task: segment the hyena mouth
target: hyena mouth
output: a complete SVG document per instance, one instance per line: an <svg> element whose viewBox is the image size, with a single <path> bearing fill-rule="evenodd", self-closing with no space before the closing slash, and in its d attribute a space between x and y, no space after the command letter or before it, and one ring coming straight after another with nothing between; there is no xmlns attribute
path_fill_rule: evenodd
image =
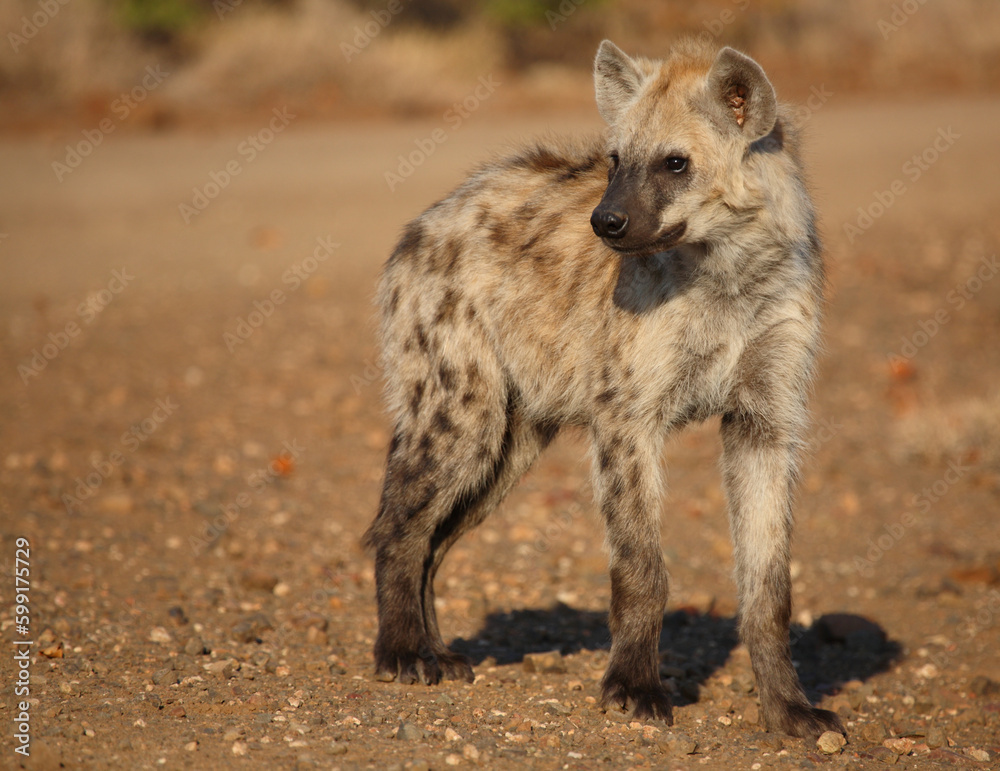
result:
<svg viewBox="0 0 1000 771"><path fill-rule="evenodd" d="M686 221L682 221L653 241L638 246L626 245L612 239L602 238L605 244L621 255L632 257L644 257L668 250L678 245L686 230Z"/></svg>

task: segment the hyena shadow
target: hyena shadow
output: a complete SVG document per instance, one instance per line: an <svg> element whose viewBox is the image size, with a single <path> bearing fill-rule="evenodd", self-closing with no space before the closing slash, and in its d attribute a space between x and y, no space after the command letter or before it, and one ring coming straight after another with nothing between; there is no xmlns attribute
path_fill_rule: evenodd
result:
<svg viewBox="0 0 1000 771"><path fill-rule="evenodd" d="M526 655L556 651L568 656L585 651L609 651L611 642L606 612L580 610L558 602L549 609L525 609L488 615L479 631L470 639L456 638L449 647L479 665L492 658L499 666L523 662ZM887 637L878 625L871 623L842 635L821 620L808 627L792 623L791 632L792 656L808 698L815 704L825 695L837 693L843 684L852 680L865 680L891 666L902 654L901 644ZM678 610L665 615L659 646L662 676L673 678L676 686L674 703L681 706L698 702L701 687L715 671L723 667L739 641L736 617ZM752 681L737 681L736 688Z"/></svg>

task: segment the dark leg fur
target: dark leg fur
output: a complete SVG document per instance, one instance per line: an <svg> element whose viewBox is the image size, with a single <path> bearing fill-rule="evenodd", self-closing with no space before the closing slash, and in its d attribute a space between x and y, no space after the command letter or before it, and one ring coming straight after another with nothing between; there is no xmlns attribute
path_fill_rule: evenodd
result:
<svg viewBox="0 0 1000 771"><path fill-rule="evenodd" d="M595 437L597 493L605 520L610 551L612 593L609 620L612 642L608 666L602 681L602 707L630 711L639 719L661 719L672 725L672 709L669 696L659 677L658 645L667 595L667 576L660 549L658 489L649 472L658 461L659 441L648 441L647 446L637 446L635 439L641 433L635 432Z"/></svg>
<svg viewBox="0 0 1000 771"><path fill-rule="evenodd" d="M495 509L555 436L555 426L537 426L526 423L517 412L508 411L508 428L497 463L486 482L480 489L463 496L447 518L436 531L431 542L432 557L425 569L423 606L426 629L434 651L441 665L445 679L464 679L471 682L474 676L471 666L465 657L450 651L445 644L439 630L436 615L434 582L437 571L451 546L465 533L482 523L491 512Z"/></svg>
<svg viewBox="0 0 1000 771"><path fill-rule="evenodd" d="M448 446L448 459L427 457L414 463L412 450L407 442L396 442L390 452L380 512L365 539L376 551L376 578L380 628L375 647L376 678L433 684L443 679L474 679L469 661L448 649L439 632L434 605L434 577L449 547L465 532L482 522L534 461L555 434L554 428L529 425L520 418L511 401L503 415L507 428L495 446L480 446L476 452ZM469 461L477 456L481 462Z"/></svg>

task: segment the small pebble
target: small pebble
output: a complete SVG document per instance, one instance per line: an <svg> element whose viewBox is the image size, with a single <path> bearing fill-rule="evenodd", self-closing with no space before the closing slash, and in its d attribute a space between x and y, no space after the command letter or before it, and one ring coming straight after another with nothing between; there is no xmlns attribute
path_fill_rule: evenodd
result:
<svg viewBox="0 0 1000 771"><path fill-rule="evenodd" d="M260 570L247 570L241 576L241 585L247 589L271 592L279 582L278 577L268 572Z"/></svg>
<svg viewBox="0 0 1000 771"><path fill-rule="evenodd" d="M401 722L397 731L396 736L397 740L410 741L418 741L424 739L424 731L413 723L405 722Z"/></svg>
<svg viewBox="0 0 1000 771"><path fill-rule="evenodd" d="M925 738L925 742L930 748L934 749L948 745L947 737L943 729L936 726L932 726L927 731Z"/></svg>
<svg viewBox="0 0 1000 771"><path fill-rule="evenodd" d="M328 669L332 677L333 676L339 676L343 675L347 673L347 669L341 664L337 662L330 662L328 665Z"/></svg>
<svg viewBox="0 0 1000 771"><path fill-rule="evenodd" d="M848 695L850 706L856 711L862 711L866 706L868 697L874 695L874 687L870 684L865 684L849 691Z"/></svg>
<svg viewBox="0 0 1000 771"><path fill-rule="evenodd" d="M191 656L207 655L210 651L206 646L201 638L195 637L190 637L186 643L184 649L185 653Z"/></svg>
<svg viewBox="0 0 1000 771"><path fill-rule="evenodd" d="M876 760L885 764L892 765L897 764L899 756L891 750L882 746L878 746L867 751L867 753Z"/></svg>
<svg viewBox="0 0 1000 771"><path fill-rule="evenodd" d="M859 733L862 739L873 744L880 744L889 735L883 722L879 720L873 720L862 725Z"/></svg>
<svg viewBox="0 0 1000 771"><path fill-rule="evenodd" d="M466 744L463 748L463 756L468 759L475 761L479 760L480 756L480 751L474 745L470 744Z"/></svg>
<svg viewBox="0 0 1000 771"><path fill-rule="evenodd" d="M209 673L214 675L218 675L226 679L232 678L238 668L238 664L232 659L223 659L203 665L204 670Z"/></svg>
<svg viewBox="0 0 1000 771"><path fill-rule="evenodd" d="M888 738L883 741L883 746L889 749L899 755L907 755L912 750L915 743L912 739L906 738Z"/></svg>
<svg viewBox="0 0 1000 771"><path fill-rule="evenodd" d="M273 624L268 617L261 613L255 613L236 622L231 628L234 636L237 641L247 643L261 642L261 636L266 632L274 629Z"/></svg>
<svg viewBox="0 0 1000 771"><path fill-rule="evenodd" d="M816 744L817 748L825 754L831 755L839 753L846 744L846 739L841 733L834 731L826 731L817 739Z"/></svg>
<svg viewBox="0 0 1000 771"><path fill-rule="evenodd" d="M168 611L168 615L173 623L178 626L182 626L188 624L189 620L183 608L179 606L172 606Z"/></svg>
<svg viewBox="0 0 1000 771"><path fill-rule="evenodd" d="M151 679L155 685L172 685L180 682L180 677L178 673L171 668L164 668L154 672Z"/></svg>
<svg viewBox="0 0 1000 771"><path fill-rule="evenodd" d="M684 734L672 734L665 737L658 742L659 746L666 752L672 755L679 756L690 755L696 752L698 745L695 740Z"/></svg>
<svg viewBox="0 0 1000 771"><path fill-rule="evenodd" d="M525 672L530 673L561 674L567 671L562 655L559 651L550 651L543 653L533 653L525 654L523 658L523 668Z"/></svg>
<svg viewBox="0 0 1000 771"><path fill-rule="evenodd" d="M847 694L838 694L831 699L828 708L843 717L850 717L854 711L851 705L850 700Z"/></svg>
<svg viewBox="0 0 1000 771"><path fill-rule="evenodd" d="M328 749L330 754L336 756L347 754L348 750L347 744L333 740Z"/></svg>
<svg viewBox="0 0 1000 771"><path fill-rule="evenodd" d="M750 745L765 750L776 752L781 751L784 746L784 741L779 734L762 732L757 732L750 735Z"/></svg>

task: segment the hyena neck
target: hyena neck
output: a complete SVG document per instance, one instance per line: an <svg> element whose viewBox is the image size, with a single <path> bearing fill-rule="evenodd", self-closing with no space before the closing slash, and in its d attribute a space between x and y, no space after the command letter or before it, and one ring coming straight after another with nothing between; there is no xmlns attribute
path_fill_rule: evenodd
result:
<svg viewBox="0 0 1000 771"><path fill-rule="evenodd" d="M791 289L812 284L812 270L806 243L768 238L762 238L749 242L733 238L720 240L696 246L701 252L698 262L703 279L714 285L717 292L725 296L736 297L751 294L772 294L779 288Z"/></svg>

